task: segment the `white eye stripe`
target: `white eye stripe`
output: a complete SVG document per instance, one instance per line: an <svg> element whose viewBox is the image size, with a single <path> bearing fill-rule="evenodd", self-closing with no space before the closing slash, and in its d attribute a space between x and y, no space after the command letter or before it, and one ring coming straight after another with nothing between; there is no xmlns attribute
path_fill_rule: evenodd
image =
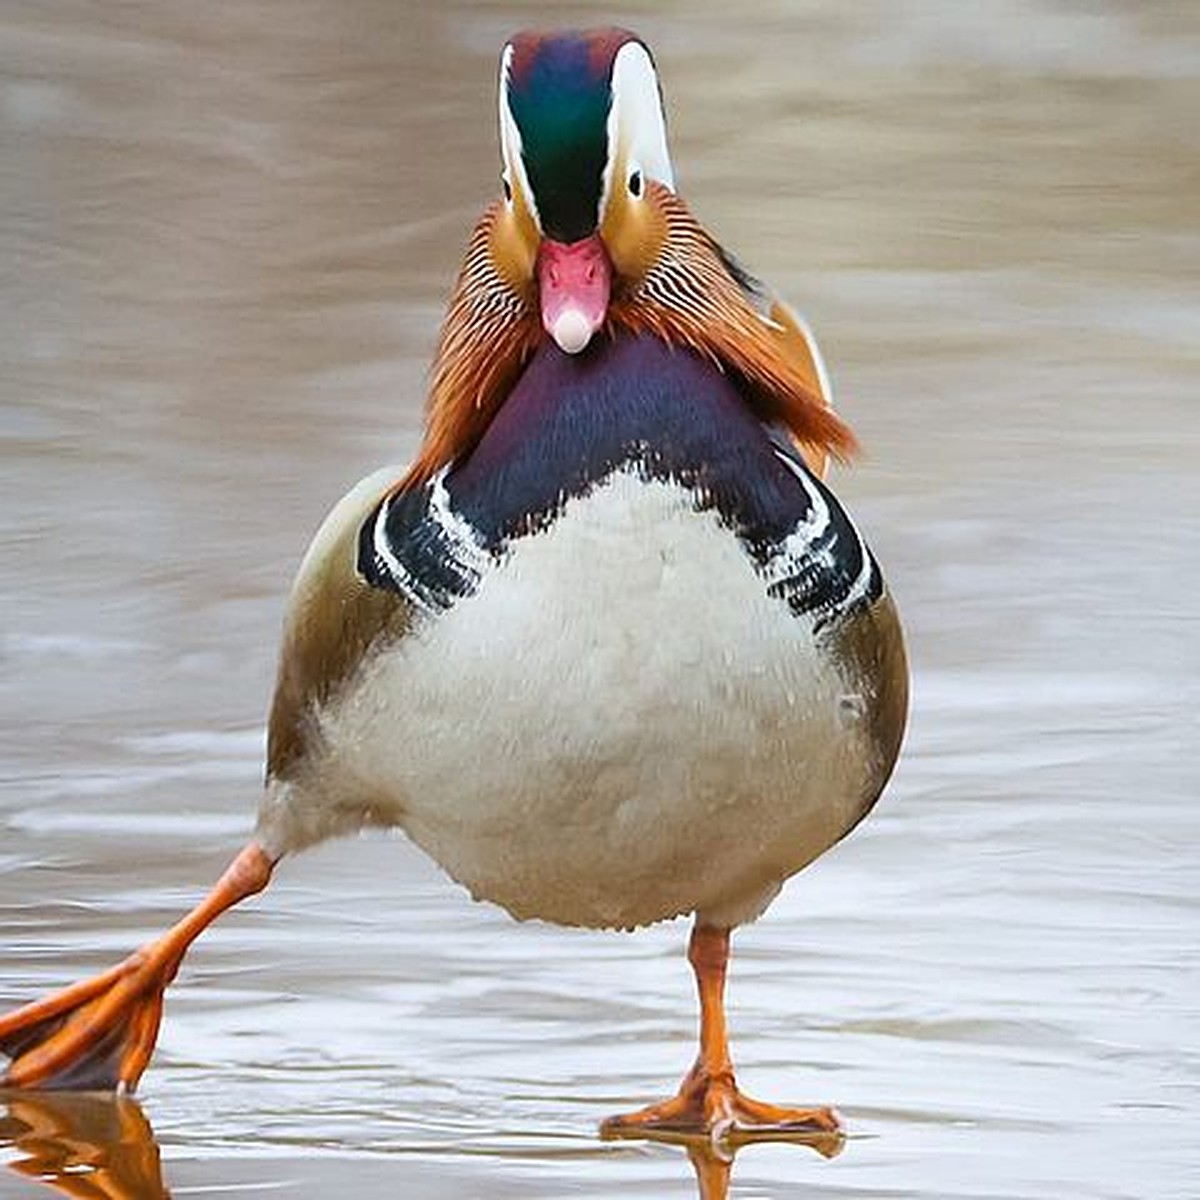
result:
<svg viewBox="0 0 1200 1200"><path fill-rule="evenodd" d="M612 101L607 124L608 154L600 212L603 213L614 184L613 174L620 152L624 151L628 173L621 186L628 187L634 172L640 173L642 181L655 180L674 192L674 178L667 144L665 122L658 79L649 51L638 42L631 41L622 46L615 57L612 72Z"/></svg>
<svg viewBox="0 0 1200 1200"><path fill-rule="evenodd" d="M515 47L510 43L505 46L501 59L498 90L500 135L502 158L509 186L513 190L520 189L540 233L541 223L534 195L524 166L522 137L509 105L509 76Z"/></svg>

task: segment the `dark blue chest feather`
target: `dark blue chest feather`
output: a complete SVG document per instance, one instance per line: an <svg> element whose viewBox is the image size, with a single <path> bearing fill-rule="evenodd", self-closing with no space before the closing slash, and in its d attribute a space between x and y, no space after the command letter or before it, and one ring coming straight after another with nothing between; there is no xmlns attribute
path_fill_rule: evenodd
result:
<svg viewBox="0 0 1200 1200"><path fill-rule="evenodd" d="M393 498L368 519L360 538L360 571L374 585L404 591L425 608L444 608L475 589L488 561L502 558L514 542L547 528L571 500L604 483L617 469L633 469L645 479L676 482L689 493L697 511L714 511L762 572L765 589L798 611L826 620L879 595L882 581L866 546L833 495L809 474L791 447L756 420L729 377L700 357L650 337L627 336L600 344L578 358L549 347L536 356L471 456L422 488Z"/></svg>
<svg viewBox="0 0 1200 1200"><path fill-rule="evenodd" d="M550 348L535 358L471 457L451 472L446 485L456 506L492 548L539 526L561 509L565 500L584 492L625 464L635 462L648 477L677 480L695 492L699 505L717 509L739 535L756 544L776 541L787 534L806 505L804 493L727 377L697 356L650 337L623 337L577 359Z"/></svg>

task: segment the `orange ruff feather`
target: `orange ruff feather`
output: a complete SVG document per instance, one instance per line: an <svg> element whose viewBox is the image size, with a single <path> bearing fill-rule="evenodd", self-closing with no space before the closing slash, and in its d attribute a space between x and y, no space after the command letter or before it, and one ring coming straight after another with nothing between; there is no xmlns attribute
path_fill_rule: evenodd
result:
<svg viewBox="0 0 1200 1200"><path fill-rule="evenodd" d="M502 205L498 202L491 204L474 229L442 329L432 371L425 436L417 458L399 486L403 488L422 484L447 464L465 455L476 445L512 389L522 369L544 336L538 315L532 279L525 295L512 286L496 266L496 228Z"/></svg>
<svg viewBox="0 0 1200 1200"><path fill-rule="evenodd" d="M845 461L859 449L853 433L812 385L812 371L789 347L788 329L757 310L729 271L717 245L677 196L660 185L650 184L646 199L656 207L655 252L642 279L616 287L608 324L635 333L651 333L668 343L691 349L745 381L748 401L761 420L785 426L797 442ZM433 369L424 440L416 459L397 489L418 485L474 448L511 391L528 359L547 335L541 329L533 283L519 290L498 267L497 226L501 205L491 205L474 230L442 330Z"/></svg>

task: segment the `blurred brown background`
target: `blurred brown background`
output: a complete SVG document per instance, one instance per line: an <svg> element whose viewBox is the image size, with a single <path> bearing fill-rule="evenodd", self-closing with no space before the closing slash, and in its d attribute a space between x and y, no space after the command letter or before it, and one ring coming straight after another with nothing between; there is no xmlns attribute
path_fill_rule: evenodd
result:
<svg viewBox="0 0 1200 1200"><path fill-rule="evenodd" d="M0 27L0 1007L108 961L166 922L216 870L252 823L280 612L291 573L322 514L358 476L413 452L435 330L471 221L496 188L495 59L506 34L525 25L628 23L654 45L667 98L679 187L712 231L811 318L867 458L835 479L887 568L908 626L916 675L912 735L895 785L868 826L798 881L743 942L730 1002L748 1085L772 1096L839 1103L865 1139L828 1165L784 1147L747 1152L736 1178L768 1195L1181 1196L1200 1174L1194 1133L1200 969L1197 950L1200 453L1199 17L1184 3L928 2L538 5L311 0L174 3L6 0ZM304 1196L343 1178L357 1195L686 1195L693 1185L677 1154L599 1147L591 1133L600 1115L658 1092L685 1065L693 1008L676 926L622 939L518 926L470 902L400 842L331 846L288 867L277 890L224 924L184 971L143 1097L176 1187L265 1186ZM0 1175L0 1197L41 1191Z"/></svg>

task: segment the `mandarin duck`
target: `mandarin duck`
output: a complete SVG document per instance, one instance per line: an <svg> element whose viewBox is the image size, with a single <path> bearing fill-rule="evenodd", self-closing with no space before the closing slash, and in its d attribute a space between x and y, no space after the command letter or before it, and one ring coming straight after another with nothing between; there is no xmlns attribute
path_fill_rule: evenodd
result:
<svg viewBox="0 0 1200 1200"><path fill-rule="evenodd" d="M503 49L498 87L503 190L472 231L432 368L424 440L411 467L384 469L358 484L332 509L303 559L290 598L268 731L267 772L256 832L203 902L168 932L104 974L0 1018L0 1047L11 1061L1 1081L12 1088L134 1088L152 1056L165 992L190 944L223 910L264 888L279 860L320 841L375 826L399 827L472 894L524 919L622 931L694 914L688 954L700 995L699 1055L674 1097L604 1124L610 1135L740 1129L837 1130L832 1108L776 1108L737 1089L725 1031L724 986L731 930L762 915L785 881L853 830L877 801L898 755L907 709L907 670L900 623L875 558L823 478L828 457L848 458L856 440L831 407L825 371L810 332L699 224L675 190L657 70L646 44L627 31L517 35Z"/></svg>

